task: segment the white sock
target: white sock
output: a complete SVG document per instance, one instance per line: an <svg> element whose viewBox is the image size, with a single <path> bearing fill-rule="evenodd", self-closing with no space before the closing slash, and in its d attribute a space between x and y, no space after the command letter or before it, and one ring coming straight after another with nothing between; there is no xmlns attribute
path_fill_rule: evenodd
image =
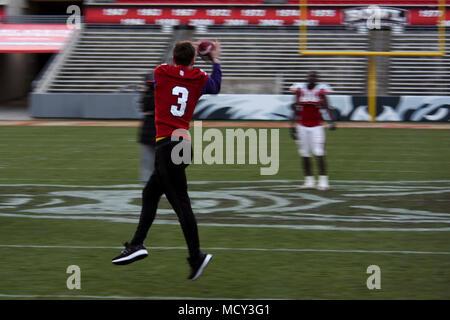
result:
<svg viewBox="0 0 450 320"><path fill-rule="evenodd" d="M315 177L313 176L305 176L304 184L306 185L313 186L315 185Z"/></svg>
<svg viewBox="0 0 450 320"><path fill-rule="evenodd" d="M324 175L322 175L318 177L318 185L321 186L328 186L329 184L328 180L328 176Z"/></svg>

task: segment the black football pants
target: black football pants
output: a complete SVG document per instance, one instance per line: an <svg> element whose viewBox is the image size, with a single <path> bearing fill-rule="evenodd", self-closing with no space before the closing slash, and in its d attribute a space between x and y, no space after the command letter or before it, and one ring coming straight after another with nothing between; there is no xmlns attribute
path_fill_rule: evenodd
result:
<svg viewBox="0 0 450 320"><path fill-rule="evenodd" d="M157 142L155 156L155 170L144 188L142 196L142 208L139 223L131 244L142 244L155 218L158 204L162 195L165 194L172 207L177 215L188 246L190 257L194 259L198 257L200 253L197 223L191 207L190 199L187 190L187 182L185 170L189 164L182 163L178 165L174 164L171 157L172 151L175 146L184 140L174 141L169 137ZM189 143L189 149L191 143L185 140L184 143Z"/></svg>

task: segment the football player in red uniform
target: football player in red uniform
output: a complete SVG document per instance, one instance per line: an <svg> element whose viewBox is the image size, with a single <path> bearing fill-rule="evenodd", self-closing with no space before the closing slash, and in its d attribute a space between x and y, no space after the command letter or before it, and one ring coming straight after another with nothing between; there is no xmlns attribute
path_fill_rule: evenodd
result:
<svg viewBox="0 0 450 320"><path fill-rule="evenodd" d="M155 169L143 191L142 200L142 209L138 226L134 236L130 243L125 243L125 250L111 261L118 265L128 264L146 257L148 253L143 243L156 215L157 207L161 197L164 193L177 215L188 246L189 253L188 262L191 268L189 279L196 280L202 273L212 256L201 251L200 247L197 224L191 205L187 190L187 183L185 171L188 164L184 163L175 164L172 158L172 151L180 143L190 143L189 137L185 134L172 140L172 136L181 133L180 129L188 130L195 106L203 93L219 94L221 83L221 69L219 60L220 52L220 43L216 42L210 56L213 66L213 70L211 76L200 69L193 66L198 52L190 41L181 41L176 44L173 51L173 65L165 64L159 65L154 71L156 142Z"/></svg>
<svg viewBox="0 0 450 320"><path fill-rule="evenodd" d="M304 184L298 188L305 189L317 188L319 190L325 190L329 189L329 184L326 165L325 152L325 133L320 110L322 108L326 109L332 120L332 115L328 105L326 95L333 91L327 84L317 83L317 72L310 72L308 75L307 83L295 83L290 87L291 92L296 94L294 106L294 115L292 121L293 133L298 143L299 148L299 152L301 156L305 179ZM319 173L318 181L317 185L311 169L311 156L313 155L317 158ZM329 126L331 130L335 128L334 122L330 119Z"/></svg>

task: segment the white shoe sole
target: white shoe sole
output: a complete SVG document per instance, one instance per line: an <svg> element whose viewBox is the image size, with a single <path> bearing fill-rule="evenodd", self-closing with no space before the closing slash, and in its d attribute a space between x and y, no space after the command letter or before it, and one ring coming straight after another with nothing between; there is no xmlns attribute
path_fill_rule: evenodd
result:
<svg viewBox="0 0 450 320"><path fill-rule="evenodd" d="M207 254L207 255L204 260L202 264L195 275L191 280L194 281L198 279L203 272L203 271L205 268L209 263L212 257L212 254Z"/></svg>
<svg viewBox="0 0 450 320"><path fill-rule="evenodd" d="M314 189L315 187L316 186L312 186L300 185L302 186L298 186L297 189L303 190L308 189Z"/></svg>
<svg viewBox="0 0 450 320"><path fill-rule="evenodd" d="M112 263L117 264L118 264L129 261L129 262L133 262L135 260L139 258L141 259L146 257L147 255L148 257L148 251L145 249L141 249L128 256L113 260L112 259Z"/></svg>

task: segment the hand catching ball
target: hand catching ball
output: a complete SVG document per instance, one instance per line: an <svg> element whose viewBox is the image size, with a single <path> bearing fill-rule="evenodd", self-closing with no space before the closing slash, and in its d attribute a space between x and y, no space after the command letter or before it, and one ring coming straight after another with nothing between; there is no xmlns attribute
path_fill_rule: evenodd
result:
<svg viewBox="0 0 450 320"><path fill-rule="evenodd" d="M212 52L215 48L215 44L211 41L207 40L201 40L198 44L197 48L197 52L200 57L205 60L212 60L211 55L211 50Z"/></svg>

